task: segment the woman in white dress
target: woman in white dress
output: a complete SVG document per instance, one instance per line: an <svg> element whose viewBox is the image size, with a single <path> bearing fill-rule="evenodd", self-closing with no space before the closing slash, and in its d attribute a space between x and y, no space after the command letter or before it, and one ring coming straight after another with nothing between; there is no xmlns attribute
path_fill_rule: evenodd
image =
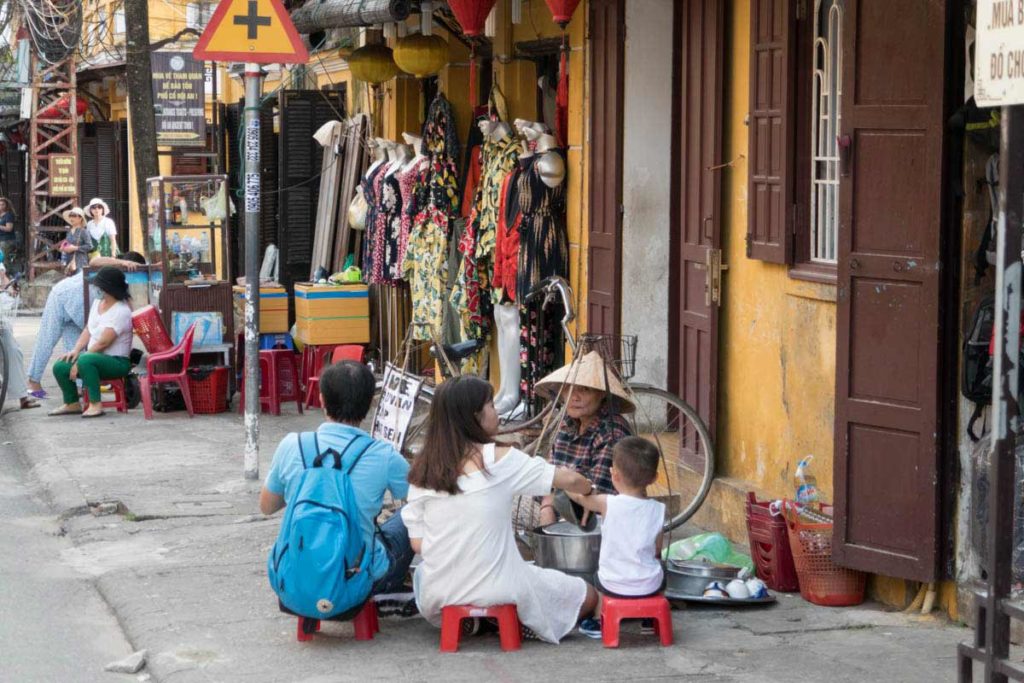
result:
<svg viewBox="0 0 1024 683"><path fill-rule="evenodd" d="M511 516L515 495L540 496L549 494L554 487L589 496L594 485L574 471L556 466L513 448L496 447L492 440L499 426L491 385L478 377L464 376L443 382L433 397L425 445L409 471L410 492L402 513L413 549L423 557L413 579L420 614L439 627L443 606L466 604L485 606L516 603L520 622L544 641L556 643L594 610L598 595L584 580L553 570L533 566L522 559L515 542Z"/></svg>
<svg viewBox="0 0 1024 683"><path fill-rule="evenodd" d="M110 210L105 201L100 198L93 198L87 206L86 211L90 217L87 227L95 249L89 256L118 257L117 240L117 229L115 223L109 216Z"/></svg>

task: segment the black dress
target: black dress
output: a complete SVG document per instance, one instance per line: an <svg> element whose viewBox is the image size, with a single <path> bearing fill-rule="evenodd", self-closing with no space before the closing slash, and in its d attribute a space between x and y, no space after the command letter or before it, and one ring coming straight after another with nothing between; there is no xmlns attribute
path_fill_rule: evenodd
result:
<svg viewBox="0 0 1024 683"><path fill-rule="evenodd" d="M553 188L543 183L537 163L545 154L538 154L523 161L518 181L519 202L522 215L520 227L520 244L517 273L517 300L525 301L528 293L545 278L553 275L568 276L568 239L566 221L565 182ZM565 152L561 149L549 150L559 155L565 160Z"/></svg>

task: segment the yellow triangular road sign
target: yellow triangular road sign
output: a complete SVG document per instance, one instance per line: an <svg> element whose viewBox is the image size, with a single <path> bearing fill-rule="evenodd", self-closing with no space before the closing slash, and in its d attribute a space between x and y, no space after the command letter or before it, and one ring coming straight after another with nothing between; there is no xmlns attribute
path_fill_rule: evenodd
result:
<svg viewBox="0 0 1024 683"><path fill-rule="evenodd" d="M308 59L308 52L280 0L221 0L208 25L204 31L193 52L195 58L216 61L267 63L305 63Z"/></svg>

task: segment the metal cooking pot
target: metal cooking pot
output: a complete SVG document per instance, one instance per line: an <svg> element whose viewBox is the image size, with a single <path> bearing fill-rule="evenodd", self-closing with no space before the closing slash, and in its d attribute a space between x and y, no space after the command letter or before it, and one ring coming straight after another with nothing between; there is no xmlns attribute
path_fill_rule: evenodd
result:
<svg viewBox="0 0 1024 683"><path fill-rule="evenodd" d="M696 596L701 596L708 583L715 581L727 583L739 575L741 568L728 565L722 565L699 561L691 561L669 560L666 564L666 593Z"/></svg>
<svg viewBox="0 0 1024 683"><path fill-rule="evenodd" d="M573 574L592 574L597 573L601 539L600 532L565 534L546 532L541 526L525 534L523 540L532 550L536 566L554 569Z"/></svg>

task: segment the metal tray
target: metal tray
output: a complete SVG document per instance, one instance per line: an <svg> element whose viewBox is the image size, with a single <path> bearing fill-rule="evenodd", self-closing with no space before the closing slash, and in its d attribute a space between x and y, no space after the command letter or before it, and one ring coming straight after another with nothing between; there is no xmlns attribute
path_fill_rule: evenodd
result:
<svg viewBox="0 0 1024 683"><path fill-rule="evenodd" d="M664 596L671 600L677 600L696 603L715 605L741 607L745 606L760 605L775 603L776 599L775 595L770 594L762 598L748 598L744 599L711 597L706 597L702 595L694 595L679 593L673 593L666 591Z"/></svg>

